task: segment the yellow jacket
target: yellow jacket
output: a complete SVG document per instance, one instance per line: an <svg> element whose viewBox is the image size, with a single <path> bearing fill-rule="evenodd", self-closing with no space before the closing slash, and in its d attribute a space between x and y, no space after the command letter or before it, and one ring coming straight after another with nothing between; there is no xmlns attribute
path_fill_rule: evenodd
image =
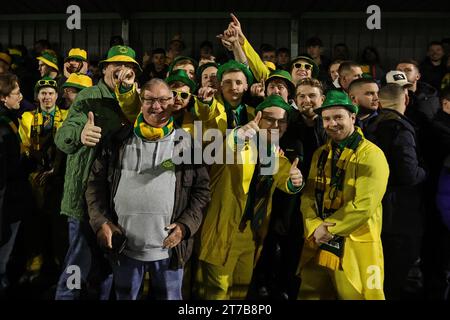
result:
<svg viewBox="0 0 450 320"><path fill-rule="evenodd" d="M219 129L222 133L224 137L226 135L227 125L227 116L224 103L222 97L221 96L213 98L211 105L206 104L196 100L195 111L195 116L203 121L203 129L204 133L207 129ZM251 121L255 116L255 109L247 105L246 106L248 121Z"/></svg>
<svg viewBox="0 0 450 320"><path fill-rule="evenodd" d="M29 154L31 145L32 144L31 139L31 132L33 126L43 126L43 120L42 111L39 111L35 116L35 111L28 111L23 113L21 120L20 119L19 133L25 153ZM56 107L53 126L57 131L67 117L68 110L61 109Z"/></svg>
<svg viewBox="0 0 450 320"><path fill-rule="evenodd" d="M270 70L268 68L261 59L257 52L256 52L246 38L244 40L244 44L242 48L248 60L248 64L256 80L259 82L268 78L270 74Z"/></svg>
<svg viewBox="0 0 450 320"><path fill-rule="evenodd" d="M224 265L228 257L231 246L231 242L238 229L245 210L250 185L255 168L257 152L256 146L250 142L235 156L241 160L240 164L236 161L232 164L213 164L210 171L210 185L212 198L207 211L202 228L200 238L200 248L199 259L214 265ZM267 213L257 237L262 240L257 245L255 264L261 251L263 239L265 238L270 220L272 202L272 195L276 187L287 193L292 193L288 187L289 173L291 165L288 159L276 152L275 161L279 165L276 172L273 176L274 180L270 192ZM225 138L225 143L230 150L235 150L234 139L233 132Z"/></svg>
<svg viewBox="0 0 450 320"><path fill-rule="evenodd" d="M357 291L369 299L381 298L384 275L384 265L382 245L380 236L382 225L382 199L386 189L389 173L389 168L384 153L374 144L364 138L352 157L345 174L343 193L343 206L323 221L317 214L315 200L315 178L317 174L317 166L318 158L325 146L320 147L314 154L309 175L301 200L301 211L304 219L305 243L303 250L298 272L300 273L302 268L308 261L316 256L318 247L310 241L313 234L317 227L324 221L337 224L328 228L330 233L345 237L344 250L342 258L342 268L347 278ZM369 280L371 273L375 271L379 271L381 290L371 290L371 285ZM324 195L328 196L331 172L327 170L332 157L329 155L326 168L327 183Z"/></svg>

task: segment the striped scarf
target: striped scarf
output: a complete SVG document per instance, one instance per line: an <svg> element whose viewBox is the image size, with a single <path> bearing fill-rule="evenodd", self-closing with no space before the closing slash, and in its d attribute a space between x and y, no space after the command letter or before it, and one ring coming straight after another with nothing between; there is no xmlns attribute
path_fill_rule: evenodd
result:
<svg viewBox="0 0 450 320"><path fill-rule="evenodd" d="M31 150L38 151L42 150L47 143L48 138L43 137L47 135L50 131L53 137L55 136L56 132L62 125L63 121L60 109L56 106L53 120L51 115L47 113L47 117L43 117L43 111L39 113L39 109L35 110L33 116L33 121L30 132Z"/></svg>
<svg viewBox="0 0 450 320"><path fill-rule="evenodd" d="M174 128L173 117L171 117L168 123L164 127L160 128L156 128L151 126L145 122L142 112L140 112L134 124L134 133L140 138L152 141L158 140L164 138L172 132Z"/></svg>
<svg viewBox="0 0 450 320"><path fill-rule="evenodd" d="M343 206L343 189L346 170L354 153L362 140L363 136L359 128L355 127L354 133L343 142L337 145L331 141L329 141L319 157L317 165L318 170L315 182L315 192L316 206L318 211L318 215L323 221ZM340 266L344 243L344 238L340 236L336 236L327 243L324 243L319 246L320 249L317 258L317 263L332 270L337 270ZM326 193L327 181L327 172L331 173L331 177L329 180L329 191ZM327 161L331 154L332 161Z"/></svg>

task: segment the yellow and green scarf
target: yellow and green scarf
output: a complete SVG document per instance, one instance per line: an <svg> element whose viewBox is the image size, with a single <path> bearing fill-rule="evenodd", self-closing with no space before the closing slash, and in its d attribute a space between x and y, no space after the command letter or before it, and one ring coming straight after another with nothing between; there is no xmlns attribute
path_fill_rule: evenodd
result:
<svg viewBox="0 0 450 320"><path fill-rule="evenodd" d="M134 133L140 138L152 141L158 140L163 138L170 134L173 131L174 127L173 117L171 117L168 123L164 127L160 128L156 128L151 126L145 122L142 112L140 112L134 124Z"/></svg>
<svg viewBox="0 0 450 320"><path fill-rule="evenodd" d="M320 155L317 164L318 171L315 181L315 193L316 205L319 217L324 220L343 206L343 189L346 170L354 153L362 140L363 136L359 128L356 127L354 133L338 145L330 140ZM336 270L340 267L341 263L340 259L343 253L344 237L335 235L332 240L319 246L319 252L317 258L317 263L332 270ZM331 174L328 193L326 192L327 182L327 174ZM331 154L332 161L327 161Z"/></svg>

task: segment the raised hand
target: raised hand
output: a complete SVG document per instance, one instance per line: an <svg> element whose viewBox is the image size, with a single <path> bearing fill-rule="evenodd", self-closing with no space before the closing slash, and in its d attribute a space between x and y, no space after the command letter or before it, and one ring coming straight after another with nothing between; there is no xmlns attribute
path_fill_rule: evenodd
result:
<svg viewBox="0 0 450 320"><path fill-rule="evenodd" d="M81 140L82 144L86 146L93 147L100 141L101 135L101 127L96 126L94 120L94 115L91 111L88 114L88 120L85 125L82 131L81 136Z"/></svg>
<svg viewBox="0 0 450 320"><path fill-rule="evenodd" d="M243 140L247 138L250 139L254 137L259 131L260 130L259 125L262 115L262 111L258 111L258 112L255 118L247 123L247 124L243 126L237 130L237 134L240 139Z"/></svg>
<svg viewBox="0 0 450 320"><path fill-rule="evenodd" d="M204 102L208 102L212 101L217 90L210 87L201 87L199 90L197 95L199 99L203 101Z"/></svg>
<svg viewBox="0 0 450 320"><path fill-rule="evenodd" d="M258 83L254 83L250 88L250 92L251 96L255 96L264 97L265 95L265 89L263 85L264 84Z"/></svg>
<svg viewBox="0 0 450 320"><path fill-rule="evenodd" d="M118 78L118 84L123 86L124 87L129 88L134 84L136 75L133 69L126 67L121 67L123 68L119 71Z"/></svg>

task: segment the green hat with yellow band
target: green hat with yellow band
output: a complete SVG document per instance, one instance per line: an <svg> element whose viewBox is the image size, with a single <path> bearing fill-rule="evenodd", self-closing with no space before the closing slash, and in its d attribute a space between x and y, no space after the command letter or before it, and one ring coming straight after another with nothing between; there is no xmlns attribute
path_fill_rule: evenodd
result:
<svg viewBox="0 0 450 320"><path fill-rule="evenodd" d="M64 88L68 87L72 87L81 90L85 88L90 87L93 85L92 79L88 76L83 74L77 73L72 73L66 81L62 86Z"/></svg>
<svg viewBox="0 0 450 320"><path fill-rule="evenodd" d="M139 64L135 59L136 55L134 50L130 47L121 45L117 45L110 48L108 52L107 57L106 59L99 62L99 67L102 68L104 63L121 62L127 62L132 63L137 67L140 72L142 72L142 70Z"/></svg>
<svg viewBox="0 0 450 320"><path fill-rule="evenodd" d="M43 50L41 54L42 55L36 58L36 59L41 61L48 66L49 66L58 71L59 71L58 64L58 60L56 54L53 50Z"/></svg>

